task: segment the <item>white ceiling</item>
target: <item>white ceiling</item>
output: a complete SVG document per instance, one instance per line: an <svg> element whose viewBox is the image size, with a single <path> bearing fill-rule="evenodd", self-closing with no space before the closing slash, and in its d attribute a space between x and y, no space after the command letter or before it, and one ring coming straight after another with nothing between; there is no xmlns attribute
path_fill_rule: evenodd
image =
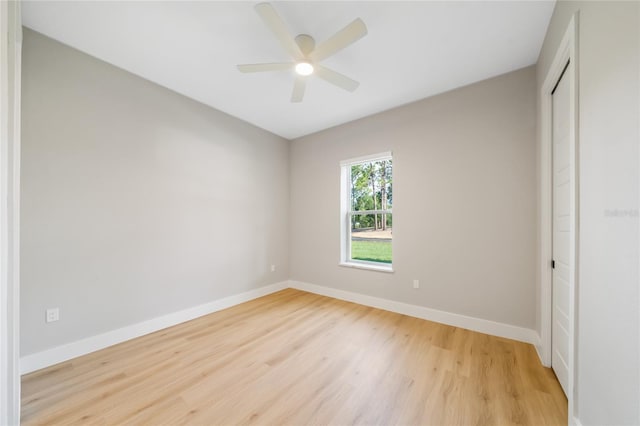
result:
<svg viewBox="0 0 640 426"><path fill-rule="evenodd" d="M360 87L352 94L316 78L310 79L302 104L290 103L294 76L289 72L242 74L235 67L240 63L285 62L291 60L252 8L255 2L109 1L24 1L23 22L28 27L105 61L286 138L292 139L536 63L555 1L388 2L272 2L293 34L308 33L319 43L359 16L368 26L368 35L322 63L360 82Z"/></svg>

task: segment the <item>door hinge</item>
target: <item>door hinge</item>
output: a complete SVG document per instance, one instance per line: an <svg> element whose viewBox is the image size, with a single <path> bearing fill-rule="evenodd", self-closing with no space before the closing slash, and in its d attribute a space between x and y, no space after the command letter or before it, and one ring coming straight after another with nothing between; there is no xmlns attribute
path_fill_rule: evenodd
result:
<svg viewBox="0 0 640 426"><path fill-rule="evenodd" d="M551 260L551 265L552 269L555 269L555 260Z"/></svg>

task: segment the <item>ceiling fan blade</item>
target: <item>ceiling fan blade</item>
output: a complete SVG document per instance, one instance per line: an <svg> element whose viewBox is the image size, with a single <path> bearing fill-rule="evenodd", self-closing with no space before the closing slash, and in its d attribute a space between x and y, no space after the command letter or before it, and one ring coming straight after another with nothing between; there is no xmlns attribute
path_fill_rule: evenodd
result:
<svg viewBox="0 0 640 426"><path fill-rule="evenodd" d="M356 90L360 83L344 75L323 66L316 65L315 70L315 74L320 78L345 90L352 92Z"/></svg>
<svg viewBox="0 0 640 426"><path fill-rule="evenodd" d="M314 61L320 61L334 54L363 37L367 34L367 28L363 21L359 18L358 18L319 45L309 56L310 59Z"/></svg>
<svg viewBox="0 0 640 426"><path fill-rule="evenodd" d="M301 102L304 96L305 89L306 85L306 79L302 77L296 77L292 94L291 101L292 102L296 103Z"/></svg>
<svg viewBox="0 0 640 426"><path fill-rule="evenodd" d="M275 71L288 70L293 69L296 63L263 63L261 64L243 64L237 65L238 70L244 73L262 72L269 71Z"/></svg>
<svg viewBox="0 0 640 426"><path fill-rule="evenodd" d="M274 34L285 50L295 59L302 59L303 55L299 47L292 36L290 34L285 23L272 6L268 3L260 3L255 6L255 8L258 14L267 26Z"/></svg>

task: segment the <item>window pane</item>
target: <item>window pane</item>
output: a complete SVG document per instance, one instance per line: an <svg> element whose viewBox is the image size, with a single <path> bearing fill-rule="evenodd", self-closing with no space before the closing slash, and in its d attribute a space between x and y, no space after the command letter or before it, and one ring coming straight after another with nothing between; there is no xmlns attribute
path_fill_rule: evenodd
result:
<svg viewBox="0 0 640 426"><path fill-rule="evenodd" d="M385 263L392 263L392 214L373 214L361 215L355 214L351 216L351 259Z"/></svg>
<svg viewBox="0 0 640 426"><path fill-rule="evenodd" d="M353 211L374 210L384 210L392 208L392 159L354 165L351 166L351 208Z"/></svg>

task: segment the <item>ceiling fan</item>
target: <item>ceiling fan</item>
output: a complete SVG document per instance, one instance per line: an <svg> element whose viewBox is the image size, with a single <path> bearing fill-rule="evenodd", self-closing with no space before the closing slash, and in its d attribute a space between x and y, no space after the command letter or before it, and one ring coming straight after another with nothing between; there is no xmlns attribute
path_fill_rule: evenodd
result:
<svg viewBox="0 0 640 426"><path fill-rule="evenodd" d="M293 62L279 63L246 64L238 65L239 71L246 73L272 71L295 70L296 77L290 102L301 102L304 96L306 84L306 78L311 75L315 75L324 80L345 90L352 92L359 86L359 82L319 64L319 62L343 49L366 35L368 30L363 22L359 17L328 39L317 46L314 39L310 35L300 34L293 38L290 34L283 20L269 3L261 3L254 6L257 12L267 26L271 30L285 50L292 56Z"/></svg>

